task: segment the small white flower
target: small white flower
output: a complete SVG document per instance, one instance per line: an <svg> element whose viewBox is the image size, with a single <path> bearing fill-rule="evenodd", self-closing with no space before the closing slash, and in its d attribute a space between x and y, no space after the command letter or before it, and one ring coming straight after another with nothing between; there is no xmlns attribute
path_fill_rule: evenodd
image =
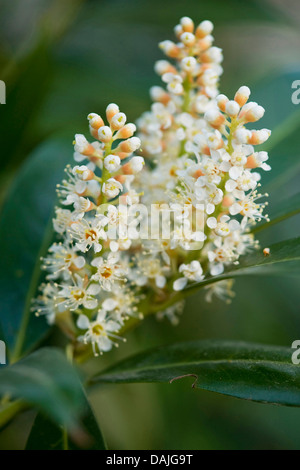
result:
<svg viewBox="0 0 300 470"><path fill-rule="evenodd" d="M101 355L104 352L109 351L115 343L114 343L113 339L122 339L115 334L120 328L120 324L112 320L108 317L105 310L99 310L96 320L92 321L85 315L81 314L77 321L77 327L83 330L86 330L85 334L77 339L85 344L91 344L95 356L98 356L98 351Z"/></svg>
<svg viewBox="0 0 300 470"><path fill-rule="evenodd" d="M118 263L119 259L118 255L115 253L109 253L107 259L100 257L95 258L91 263L91 265L97 268L97 273L93 274L91 279L97 281L103 289L110 292L115 281L119 281L124 279L125 273L124 271Z"/></svg>
<svg viewBox="0 0 300 470"><path fill-rule="evenodd" d="M123 189L123 187L121 183L115 179L113 178L109 178L104 184L103 182L102 190L103 194L110 198L114 198L118 196L119 194Z"/></svg>
<svg viewBox="0 0 300 470"><path fill-rule="evenodd" d="M93 297L100 292L100 286L96 284L89 284L88 279L82 277L76 274L75 273L72 285L61 285L62 289L58 292L57 299L60 302L57 302L57 306L61 306L65 309L75 310L81 306L88 309L92 309L96 308L98 304L98 300Z"/></svg>
<svg viewBox="0 0 300 470"><path fill-rule="evenodd" d="M70 237L76 241L76 247L83 252L88 251L92 246L96 254L102 250L102 246L99 240L106 240L106 233L103 228L107 221L105 217L98 217L89 221L83 218L71 224L70 230L69 228Z"/></svg>
<svg viewBox="0 0 300 470"><path fill-rule="evenodd" d="M104 167L111 173L115 172L116 171L120 168L121 162L120 157L116 155L108 155L104 160Z"/></svg>
<svg viewBox="0 0 300 470"><path fill-rule="evenodd" d="M179 268L179 272L183 274L184 277L177 279L173 284L173 288L175 291L179 291L183 289L187 285L188 281L193 281L198 282L203 279L203 270L199 261L195 260L188 264L181 264Z"/></svg>
<svg viewBox="0 0 300 470"><path fill-rule="evenodd" d="M207 226L211 229L213 229L218 236L224 237L228 236L231 232L232 231L237 230L241 227L238 221L233 219L230 219L230 217L226 215L225 215L221 217L219 223L215 217L209 217L207 220Z"/></svg>

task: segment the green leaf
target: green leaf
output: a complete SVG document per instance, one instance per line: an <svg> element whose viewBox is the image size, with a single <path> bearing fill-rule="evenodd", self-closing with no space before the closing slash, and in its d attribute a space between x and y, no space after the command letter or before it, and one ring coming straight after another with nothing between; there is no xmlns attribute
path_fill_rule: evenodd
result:
<svg viewBox="0 0 300 470"><path fill-rule="evenodd" d="M1 339L5 340L10 358L16 360L25 352L31 349L43 336L49 328L44 318L38 319L30 312L31 300L35 296L40 279L40 256L45 253L51 241L52 235L52 230L50 218L56 198L55 187L57 183L63 176L63 168L72 156L71 136L69 141L58 139L47 142L38 148L22 168L15 180L2 210L0 221L0 255L1 259L0 272L0 329L4 335Z"/></svg>
<svg viewBox="0 0 300 470"><path fill-rule="evenodd" d="M300 237L280 242L269 246L270 252L270 256L265 256L262 249L258 249L239 258L239 264L230 266L230 268L221 275L207 278L200 282L189 285L181 292L190 294L205 286L219 281L238 277L242 275L256 274L264 274L265 270L263 268L282 263L295 261L300 259Z"/></svg>
<svg viewBox="0 0 300 470"><path fill-rule="evenodd" d="M194 387L252 401L293 406L300 406L300 369L298 365L293 365L291 359L293 351L291 348L254 344L242 342L205 340L180 343L145 352L124 360L95 376L90 381L90 385L114 383L161 382L172 382L188 376Z"/></svg>
<svg viewBox="0 0 300 470"><path fill-rule="evenodd" d="M269 140L262 146L262 150L269 151L270 159L270 163L272 167L272 171L263 174L262 180L263 188L271 194L279 187L291 180L300 169L299 154L300 107L292 103L291 97L294 90L291 88L293 81L299 79L299 66L279 71L272 76L269 76L255 86L251 95L251 100L256 101L266 109L265 117L259 122L259 128L266 127L272 130L272 134Z"/></svg>
<svg viewBox="0 0 300 470"><path fill-rule="evenodd" d="M82 422L85 430L88 434L82 441L81 443L75 443L68 434L65 428L54 423L41 413L38 413L35 420L26 445L26 450L76 450L84 448L86 450L105 450L106 448L103 437L97 423L92 410L86 398Z"/></svg>
<svg viewBox="0 0 300 470"><path fill-rule="evenodd" d="M263 220L254 227L251 231L253 233L257 233L263 230L283 221L291 217L300 213L300 193L298 193L276 204L271 204L268 213L270 221Z"/></svg>
<svg viewBox="0 0 300 470"><path fill-rule="evenodd" d="M53 348L42 348L28 356L19 362L12 365L4 367L0 369L0 394L7 399L8 396L11 400L19 400L44 412L55 422L63 424L70 430L76 434L79 430L79 418L84 408L85 398L82 392L82 386L79 378L75 370L60 350ZM1 421L1 407L0 409L0 423Z"/></svg>

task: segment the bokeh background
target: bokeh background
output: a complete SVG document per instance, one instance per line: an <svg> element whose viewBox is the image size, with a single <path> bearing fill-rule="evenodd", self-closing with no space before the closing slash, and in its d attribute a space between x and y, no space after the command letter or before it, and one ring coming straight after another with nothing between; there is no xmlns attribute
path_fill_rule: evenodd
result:
<svg viewBox="0 0 300 470"><path fill-rule="evenodd" d="M292 79L300 78L300 5L298 0L188 0L106 0L0 0L0 78L7 84L7 104L0 108L0 204L4 205L12 184L31 159L41 154L62 153L63 162L72 157L72 141L75 132L87 134L87 114L91 112L102 113L109 102L117 102L132 122L150 106L148 87L160 83L153 70L154 61L163 57L156 44L161 40L173 37L172 29L181 16L191 16L196 23L208 18L215 23L215 45L222 47L225 56L221 92L231 96L240 85L247 84L256 90L254 97L267 108L264 126L274 129L290 114L286 126L291 126L288 137L280 140L280 132L273 135L280 141L274 152L274 174L266 176L266 188L270 191L273 207L282 199L296 193L299 187L299 138L300 126L297 107L290 102ZM211 393L191 389L189 378L169 385L120 385L103 387L91 395L94 410L111 449L300 449L300 410L245 402ZM289 346L296 339L300 339L299 277L293 265L276 277L247 277L236 282L236 297L230 306L216 300L212 305L205 303L202 292L188 300L179 326L173 327L166 321L159 322L150 317L135 331L129 333L127 344L87 366L91 369L99 366L99 360L105 366L136 351L176 341L205 338L233 339ZM0 449L21 448L25 441L33 415L25 413L0 434ZM260 237L263 245L299 235L299 216L267 230Z"/></svg>

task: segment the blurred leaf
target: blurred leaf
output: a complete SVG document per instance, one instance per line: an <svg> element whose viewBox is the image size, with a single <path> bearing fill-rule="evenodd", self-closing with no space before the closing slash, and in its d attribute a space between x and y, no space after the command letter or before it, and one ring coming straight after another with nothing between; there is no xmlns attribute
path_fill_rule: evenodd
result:
<svg viewBox="0 0 300 470"><path fill-rule="evenodd" d="M4 397L9 396L10 399L20 399L24 402L43 411L56 422L62 423L75 434L79 432L79 418L82 412L85 401L80 380L75 370L60 350L53 348L42 348L15 364L0 369L0 394Z"/></svg>
<svg viewBox="0 0 300 470"><path fill-rule="evenodd" d="M16 164L25 158L27 152L31 150L36 143L40 142L41 136L36 135L33 130L35 123L34 119L36 118L45 98L49 91L50 84L53 78L54 68L52 54L48 41L42 38L28 55L21 59L15 64L12 67L3 78L7 85L7 92L6 105L0 108L0 126L1 130L0 139L0 144L2 149L1 158L1 172L6 169L16 166Z"/></svg>
<svg viewBox="0 0 300 470"><path fill-rule="evenodd" d="M263 220L259 223L253 228L251 229L251 233L255 233L259 232L291 217L299 213L300 213L300 193L298 193L278 203L271 206L271 210L268 210L268 214L270 221Z"/></svg>
<svg viewBox="0 0 300 470"><path fill-rule="evenodd" d="M230 266L230 268L221 275L207 278L202 281L187 286L182 292L190 294L205 286L222 280L238 277L242 275L259 274L261 268L275 264L294 261L300 259L300 237L280 242L269 246L270 252L270 256L265 256L262 249L261 250L257 250L242 256L239 259L239 264ZM262 270L262 274L264 274L265 270Z"/></svg>
<svg viewBox="0 0 300 470"><path fill-rule="evenodd" d="M180 343L147 351L124 360L112 367L96 375L89 381L90 385L95 385L111 383L162 382L169 382L190 376L194 387L252 401L293 406L300 406L300 370L298 365L293 365L291 361L292 350L288 348L254 344L242 342L203 340Z"/></svg>
<svg viewBox="0 0 300 470"><path fill-rule="evenodd" d="M106 448L102 435L92 410L86 398L85 401L83 416L81 420L85 430L88 434L87 438L83 440L81 445L74 443L63 426L59 426L51 421L44 415L42 413L38 413L34 423L26 445L26 450L78 450L83 448L86 450L105 450Z"/></svg>
<svg viewBox="0 0 300 470"><path fill-rule="evenodd" d="M263 106L266 110L265 116L259 123L260 128L264 126L272 130L272 134L267 143L263 144L262 149L270 151L270 161L272 168L272 172L264 173L262 181L264 186L271 194L280 186L289 181L300 170L299 155L300 107L292 103L292 93L296 90L292 89L293 81L299 79L300 71L299 66L278 72L277 74L266 78L255 86L252 93L251 98Z"/></svg>
<svg viewBox="0 0 300 470"><path fill-rule="evenodd" d="M31 349L43 336L49 328L46 323L45 319L38 319L31 312L31 300L35 296L40 279L40 257L47 249L51 241L52 229L49 221L56 197L55 190L56 183L63 177L63 169L71 156L72 152L71 142L56 139L46 142L36 150L26 164L22 167L13 184L2 211L0 221L0 254L1 258L0 275L0 328L7 346L9 355L15 361L22 353Z"/></svg>

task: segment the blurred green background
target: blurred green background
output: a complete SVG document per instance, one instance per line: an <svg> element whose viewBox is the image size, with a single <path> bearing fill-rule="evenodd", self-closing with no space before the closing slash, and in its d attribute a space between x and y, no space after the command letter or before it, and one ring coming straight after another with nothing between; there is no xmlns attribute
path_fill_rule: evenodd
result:
<svg viewBox="0 0 300 470"><path fill-rule="evenodd" d="M267 110L263 125L275 129L288 114L292 116L288 122L292 130L276 147L274 154L274 174L266 176L267 188L271 194L271 205L299 191L299 141L300 123L293 118L300 110L290 101L292 77L300 79L300 5L298 0L226 0L153 1L139 0L0 0L0 78L7 84L7 104L0 107L0 199L3 204L13 181L30 158L44 152L61 151L63 162L72 157L72 141L75 132L88 134L86 117L89 112L102 113L109 102L117 102L132 122L150 106L149 87L160 82L153 72L154 61L163 58L156 45L160 40L173 38L172 28L182 16L191 16L196 23L208 18L215 23L215 45L222 47L225 56L221 92L232 95L239 86L246 84L256 89L254 96ZM300 410L296 409L255 404L192 389L189 378L169 385L122 385L105 387L91 395L93 405L110 449L300 449ZM96 361L98 369L100 360L105 366L136 351L176 341L205 338L233 339L289 346L294 340L300 338L299 278L291 269L276 277L248 277L235 282L236 297L230 306L218 301L211 305L204 302L204 293L189 299L179 326L173 327L167 321L159 322L150 317L135 331L129 333L127 344ZM33 416L28 412L5 429L0 436L0 449L20 448L24 443ZM299 235L299 216L263 232L260 238L264 245ZM96 363L92 361L87 367L93 369Z"/></svg>

